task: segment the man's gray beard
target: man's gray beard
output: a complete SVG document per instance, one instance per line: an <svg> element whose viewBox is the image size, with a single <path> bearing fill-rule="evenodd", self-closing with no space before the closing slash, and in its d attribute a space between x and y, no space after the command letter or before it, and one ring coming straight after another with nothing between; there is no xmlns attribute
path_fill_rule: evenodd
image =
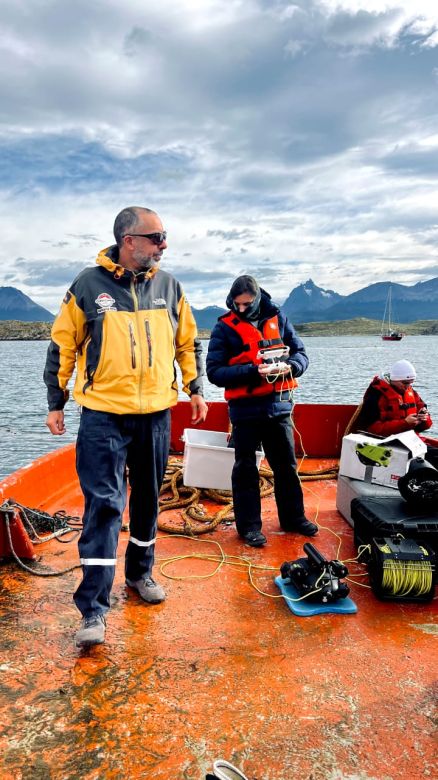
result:
<svg viewBox="0 0 438 780"><path fill-rule="evenodd" d="M145 271L150 270L160 263L161 257L161 253L160 255L152 257L147 258L143 258L137 261L141 266L141 271Z"/></svg>

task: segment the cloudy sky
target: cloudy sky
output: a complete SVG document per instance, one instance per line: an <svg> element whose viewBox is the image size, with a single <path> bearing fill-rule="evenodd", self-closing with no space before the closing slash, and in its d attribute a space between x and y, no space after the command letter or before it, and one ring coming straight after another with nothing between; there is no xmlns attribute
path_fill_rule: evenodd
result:
<svg viewBox="0 0 438 780"><path fill-rule="evenodd" d="M193 306L222 305L232 280L240 273L253 273L280 303L296 285L311 277L320 286L347 294L375 281L391 280L410 285L438 275L438 2L429 0L140 0L17 0L0 9L1 122L0 129L0 217L1 241L0 285L14 285L53 312L76 272L93 263L99 249L112 243L112 226L116 213L126 205L145 205L158 211L170 235L163 265L181 280Z"/></svg>

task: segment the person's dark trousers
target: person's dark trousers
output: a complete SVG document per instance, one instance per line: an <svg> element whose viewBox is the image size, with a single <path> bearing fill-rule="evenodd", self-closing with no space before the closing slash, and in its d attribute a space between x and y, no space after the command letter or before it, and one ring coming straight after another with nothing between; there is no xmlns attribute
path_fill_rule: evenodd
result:
<svg viewBox="0 0 438 780"><path fill-rule="evenodd" d="M256 464L256 450L261 442L267 459L274 475L274 491L280 525L283 530L292 532L298 522L304 518L304 508L302 488L297 474L293 435L290 415L283 415L278 417L234 421L233 426L233 434L235 450L235 462L232 473L232 483L234 510L237 531L242 536L252 530L260 530L262 526L259 475Z"/></svg>
<svg viewBox="0 0 438 780"><path fill-rule="evenodd" d="M131 493L129 506L130 522L130 538L127 548L125 562L126 577L134 581L151 575L153 564L158 512L158 498L168 459L170 436L170 410L141 415L120 415L83 408L76 447L76 466L85 502L82 533L79 542L79 551L84 577L74 595L74 602L84 617L106 613L110 606L110 594L114 578L118 540L126 498L126 465L128 465Z"/></svg>

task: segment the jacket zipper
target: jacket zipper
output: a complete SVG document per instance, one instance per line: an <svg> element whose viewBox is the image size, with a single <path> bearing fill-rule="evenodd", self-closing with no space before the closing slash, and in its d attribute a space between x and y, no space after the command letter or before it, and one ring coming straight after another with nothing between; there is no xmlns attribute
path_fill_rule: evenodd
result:
<svg viewBox="0 0 438 780"><path fill-rule="evenodd" d="M140 380L138 384L139 399L139 403L140 413L143 413L142 395L143 375L143 352L141 346L141 339L140 341ZM131 280L130 285L131 293L133 298L134 308L136 319L139 325L139 312L138 299L135 287L135 276Z"/></svg>
<svg viewBox="0 0 438 780"><path fill-rule="evenodd" d="M132 368L136 368L136 358L135 351L136 343L135 339L133 326L131 322L129 322L130 346L131 344L131 358Z"/></svg>
<svg viewBox="0 0 438 780"><path fill-rule="evenodd" d="M88 377L87 358L86 359L87 352L87 348L91 341L91 337L92 336L88 335L81 346L79 353L79 354L83 355L84 353L85 357L84 378L86 379L90 378Z"/></svg>
<svg viewBox="0 0 438 780"><path fill-rule="evenodd" d="M145 320L146 340L147 340L148 350L148 364L150 368L152 365L152 343L150 329L150 325L148 320Z"/></svg>

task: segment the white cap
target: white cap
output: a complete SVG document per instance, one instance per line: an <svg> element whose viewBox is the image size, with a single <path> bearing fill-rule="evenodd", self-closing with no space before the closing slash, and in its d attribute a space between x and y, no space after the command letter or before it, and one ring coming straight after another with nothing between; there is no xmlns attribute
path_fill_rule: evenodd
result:
<svg viewBox="0 0 438 780"><path fill-rule="evenodd" d="M389 374L390 380L398 381L403 380L412 380L412 381L416 379L416 371L413 365L409 361L402 359L393 364L390 370Z"/></svg>

